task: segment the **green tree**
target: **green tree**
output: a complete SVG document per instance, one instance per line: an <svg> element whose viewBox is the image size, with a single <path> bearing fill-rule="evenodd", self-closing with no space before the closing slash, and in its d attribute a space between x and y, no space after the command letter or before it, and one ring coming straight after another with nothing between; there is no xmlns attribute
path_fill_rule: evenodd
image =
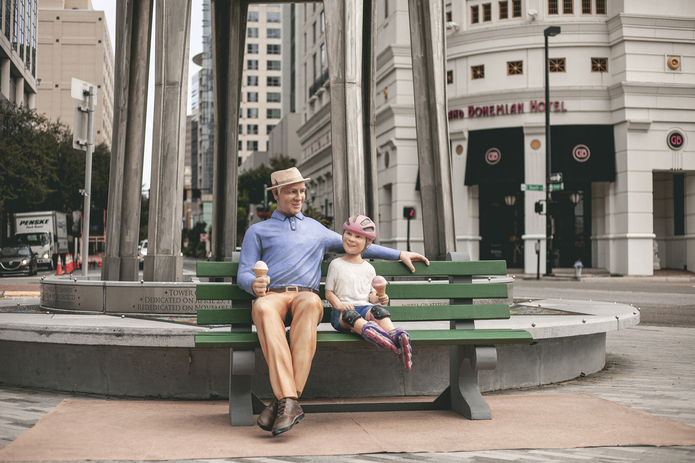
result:
<svg viewBox="0 0 695 463"><path fill-rule="evenodd" d="M72 131L60 122L54 122L25 107L17 107L8 102L1 102L0 107L0 216L7 222L11 213L44 210L56 210L69 213L83 208L84 199L79 190L84 188L85 168L85 151L72 149ZM94 149L92 172L91 205L92 210L105 210L107 206L110 154L108 147L103 143Z"/></svg>

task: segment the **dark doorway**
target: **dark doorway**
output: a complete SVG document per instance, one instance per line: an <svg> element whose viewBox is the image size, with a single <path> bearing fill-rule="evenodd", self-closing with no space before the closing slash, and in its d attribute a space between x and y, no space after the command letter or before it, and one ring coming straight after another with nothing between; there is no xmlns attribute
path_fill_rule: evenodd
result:
<svg viewBox="0 0 695 463"><path fill-rule="evenodd" d="M522 236L524 232L524 196L518 183L479 184L479 202L480 232L481 238L479 251L481 260L506 260L508 268L523 268L524 264Z"/></svg>
<svg viewBox="0 0 695 463"><path fill-rule="evenodd" d="M554 229L553 238L554 258L553 267L569 268L580 258L584 267L591 267L591 216L591 184L587 182L565 182L565 190L552 193L553 199L556 203L554 217Z"/></svg>

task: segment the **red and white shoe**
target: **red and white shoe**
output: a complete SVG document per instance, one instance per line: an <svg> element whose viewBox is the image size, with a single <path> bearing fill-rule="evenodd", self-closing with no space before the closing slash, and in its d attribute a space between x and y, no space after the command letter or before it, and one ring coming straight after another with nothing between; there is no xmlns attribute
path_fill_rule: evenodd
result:
<svg viewBox="0 0 695 463"><path fill-rule="evenodd" d="M412 368L412 349L409 334L404 330L400 328L397 328L390 332L389 335L393 343L397 346L399 359L403 361L405 367L409 370Z"/></svg>

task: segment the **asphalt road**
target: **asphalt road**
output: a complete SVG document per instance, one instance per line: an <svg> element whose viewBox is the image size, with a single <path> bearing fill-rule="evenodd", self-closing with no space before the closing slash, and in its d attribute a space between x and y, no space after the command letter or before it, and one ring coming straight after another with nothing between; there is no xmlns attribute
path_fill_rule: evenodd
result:
<svg viewBox="0 0 695 463"><path fill-rule="evenodd" d="M695 282L674 282L654 281L647 278L637 280L616 278L588 278L582 281L571 281L527 280L517 277L514 284L514 297L545 298L553 298L615 302L633 305L641 309L641 325L680 327L695 327Z"/></svg>

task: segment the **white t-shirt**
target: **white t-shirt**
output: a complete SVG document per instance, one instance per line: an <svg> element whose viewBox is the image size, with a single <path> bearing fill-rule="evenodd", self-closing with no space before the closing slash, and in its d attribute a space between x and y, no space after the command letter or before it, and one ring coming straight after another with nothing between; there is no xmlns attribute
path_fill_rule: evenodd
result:
<svg viewBox="0 0 695 463"><path fill-rule="evenodd" d="M374 290L371 285L372 279L377 275L374 268L369 262L364 261L360 264L355 264L349 263L341 258L336 258L330 263L326 279L325 289L333 292L343 304L350 304L356 307L361 306L372 305L369 301L369 293Z"/></svg>

